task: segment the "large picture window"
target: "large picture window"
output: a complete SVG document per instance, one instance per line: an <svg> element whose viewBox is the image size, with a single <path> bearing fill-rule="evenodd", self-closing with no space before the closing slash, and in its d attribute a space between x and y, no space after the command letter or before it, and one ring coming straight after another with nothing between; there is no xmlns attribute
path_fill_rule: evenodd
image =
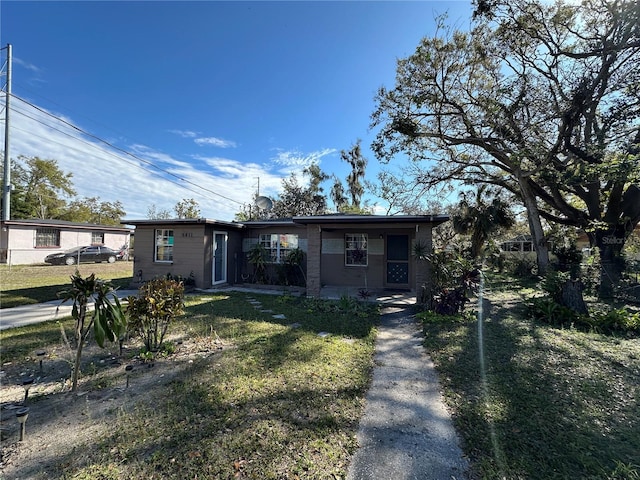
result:
<svg viewBox="0 0 640 480"><path fill-rule="evenodd" d="M36 230L35 247L60 247L60 230L52 228L38 228Z"/></svg>
<svg viewBox="0 0 640 480"><path fill-rule="evenodd" d="M361 234L346 234L345 239L345 265L350 266L368 266L368 235L360 233Z"/></svg>
<svg viewBox="0 0 640 480"><path fill-rule="evenodd" d="M155 262L173 262L173 257L174 235L173 230L165 229L157 229L155 237Z"/></svg>
<svg viewBox="0 0 640 480"><path fill-rule="evenodd" d="M274 263L284 263L288 254L294 249L298 248L298 235L294 234L260 234L260 244L264 247L267 252L267 261Z"/></svg>

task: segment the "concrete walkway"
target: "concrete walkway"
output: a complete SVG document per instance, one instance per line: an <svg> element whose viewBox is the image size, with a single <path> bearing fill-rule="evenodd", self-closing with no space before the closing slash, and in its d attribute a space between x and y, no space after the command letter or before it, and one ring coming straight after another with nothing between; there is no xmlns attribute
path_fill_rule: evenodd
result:
<svg viewBox="0 0 640 480"><path fill-rule="evenodd" d="M465 478L468 467L467 460L463 457L451 418L444 406L435 369L422 344L422 331L415 319L402 308L388 307L383 311L376 346L375 365L372 383L366 397L366 405L357 436L360 447L354 456L346 480L397 480L410 479L457 480Z"/></svg>

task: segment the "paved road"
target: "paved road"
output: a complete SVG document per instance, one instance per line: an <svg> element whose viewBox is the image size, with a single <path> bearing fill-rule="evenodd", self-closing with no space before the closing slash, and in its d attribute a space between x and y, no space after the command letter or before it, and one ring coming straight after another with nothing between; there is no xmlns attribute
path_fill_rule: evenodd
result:
<svg viewBox="0 0 640 480"><path fill-rule="evenodd" d="M53 301L31 305L22 306L4 309L0 309L0 330L31 324L63 318L67 317L71 315L72 304L68 302L61 304L58 299ZM138 290L116 290L117 294L120 299L137 294Z"/></svg>
<svg viewBox="0 0 640 480"><path fill-rule="evenodd" d="M400 308L387 308L383 312L376 345L375 363L372 384L367 394L365 412L361 420L357 438L360 446L353 459L346 480L447 480L467 478L468 462L463 456L451 418L444 405L435 369L422 344L422 332L415 319Z"/></svg>

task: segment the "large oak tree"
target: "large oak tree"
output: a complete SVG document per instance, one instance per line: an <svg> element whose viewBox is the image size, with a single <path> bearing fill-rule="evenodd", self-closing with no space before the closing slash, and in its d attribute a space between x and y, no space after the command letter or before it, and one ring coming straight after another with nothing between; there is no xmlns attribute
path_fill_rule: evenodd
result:
<svg viewBox="0 0 640 480"><path fill-rule="evenodd" d="M637 0L587 0L579 5L561 2L549 3L530 0L497 1L480 4L471 32L454 31L442 20L436 36L423 39L412 56L398 61L396 87L379 89L372 125L380 128L372 147L380 160L387 161L402 153L422 167L414 181L430 188L445 182L488 183L501 186L518 197L527 211L530 230L536 242L540 274L548 269L548 253L542 220L580 228L589 233L592 243L600 249L602 262L602 293L607 293L620 274L620 253L627 237L640 220L640 169L638 160L640 96L640 11Z"/></svg>

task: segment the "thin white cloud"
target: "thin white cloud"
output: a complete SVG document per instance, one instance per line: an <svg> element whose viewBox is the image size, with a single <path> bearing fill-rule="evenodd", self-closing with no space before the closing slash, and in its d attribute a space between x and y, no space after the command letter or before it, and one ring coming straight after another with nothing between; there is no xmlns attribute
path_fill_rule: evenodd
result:
<svg viewBox="0 0 640 480"><path fill-rule="evenodd" d="M165 166L169 166L184 167L189 165L189 163L184 161L175 159L170 155L163 153L145 145L137 144L133 144L128 147L130 151L137 156L146 160L153 164L162 168Z"/></svg>
<svg viewBox="0 0 640 480"><path fill-rule="evenodd" d="M231 221L244 205L251 203L256 192L275 198L281 190L283 179L294 173L301 175L304 168L334 153L336 149L325 149L309 152L277 150L275 156L262 163L245 163L233 158L194 156L187 159L179 158L143 144L121 145L130 155L83 135L78 131L44 113L19 105L12 117L12 145L10 155L15 160L20 155L56 160L61 171L72 173L72 182L78 197L98 197L104 202L121 202L126 213L125 219L145 219L150 206L155 205L158 210L172 211L178 201L185 198L194 198L198 203L203 217ZM196 138L186 131L176 131L190 138ZM73 118L65 120L74 125Z"/></svg>
<svg viewBox="0 0 640 480"><path fill-rule="evenodd" d="M16 57L12 57L12 61L24 68L31 71L36 73L40 73L41 69L33 64L32 64L21 59Z"/></svg>
<svg viewBox="0 0 640 480"><path fill-rule="evenodd" d="M194 140L195 143L201 146L205 146L209 145L214 146L220 148L236 148L236 143L232 141L219 138L215 137L201 137Z"/></svg>
<svg viewBox="0 0 640 480"><path fill-rule="evenodd" d="M306 168L313 164L320 164L323 158L336 152L336 149L328 148L307 153L303 153L298 150L290 150L276 149L276 155L270 159L273 163L281 167L279 170L282 174L300 173Z"/></svg>
<svg viewBox="0 0 640 480"><path fill-rule="evenodd" d="M170 132L168 133L172 133L180 136L184 138L194 138L198 136L198 132L191 131L187 130L183 130L173 129L168 131Z"/></svg>
<svg viewBox="0 0 640 480"><path fill-rule="evenodd" d="M173 129L168 131L184 138L193 138L195 143L200 146L212 146L220 148L234 148L237 146L236 142L216 137L201 137L199 132L188 130Z"/></svg>
<svg viewBox="0 0 640 480"><path fill-rule="evenodd" d="M146 219L148 208L153 204L159 209L172 211L176 203L185 198L193 198L198 202L202 216L223 220L231 220L242 207L242 203L252 202L255 180L238 175L229 177L215 171L203 172L201 163L195 165L145 145L136 144L122 146L130 155L113 149L93 139L87 137L44 113L16 104L11 125L11 158L16 159L21 155L55 160L62 171L72 174L72 182L78 197L99 197L102 201L122 203L128 219ZM216 193L227 197L231 200L220 197Z"/></svg>
<svg viewBox="0 0 640 480"><path fill-rule="evenodd" d="M276 196L282 185L282 175L271 172L268 165L262 165L255 163L243 163L237 160L219 157L195 157L203 161L216 173L215 177L224 180L222 188L226 190L231 185L249 192L251 196L259 190L260 194L274 196Z"/></svg>

